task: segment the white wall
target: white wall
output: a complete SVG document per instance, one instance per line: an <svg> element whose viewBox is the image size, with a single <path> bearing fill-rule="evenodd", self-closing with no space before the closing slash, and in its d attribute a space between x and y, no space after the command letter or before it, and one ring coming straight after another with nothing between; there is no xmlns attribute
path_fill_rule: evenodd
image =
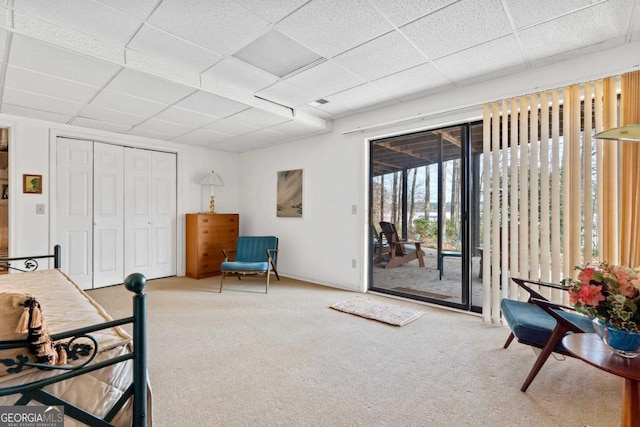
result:
<svg viewBox="0 0 640 427"><path fill-rule="evenodd" d="M0 114L0 126L9 128L9 174L10 182L9 195L10 207L9 218L10 226L9 243L10 257L51 253L53 245L57 243L50 213L55 202L55 170L54 166L55 138L59 136L98 141L141 148L148 148L177 153L178 262L178 275L184 275L184 213L208 211L209 190L199 184L202 175L213 168L224 178L225 186L216 189L216 212L238 212L240 204L238 154L208 150L202 148L131 136ZM25 173L43 175L43 194L22 194L22 177ZM36 204L45 204L45 215L36 214Z"/></svg>
<svg viewBox="0 0 640 427"><path fill-rule="evenodd" d="M340 288L362 292L366 291L368 278L366 252L368 219L368 139L392 134L437 127L482 118L482 103L625 72L640 67L640 43L636 42L614 49L552 64L494 80L473 84L338 120L334 124L334 130L328 134L247 153L241 154L241 232L248 234L274 234L280 237L279 271L284 275ZM276 171L304 168L303 201L304 215L302 219L276 217ZM357 206L357 215L352 214L352 204ZM352 268L352 259L356 259L356 268Z"/></svg>

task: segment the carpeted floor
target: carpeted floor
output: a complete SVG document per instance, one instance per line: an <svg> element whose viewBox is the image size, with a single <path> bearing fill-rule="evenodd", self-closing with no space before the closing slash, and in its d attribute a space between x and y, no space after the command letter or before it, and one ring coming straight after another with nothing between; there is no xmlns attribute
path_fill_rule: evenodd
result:
<svg viewBox="0 0 640 427"><path fill-rule="evenodd" d="M220 278L203 279L173 278L148 281L149 373L154 395L154 427L179 426L515 426L608 427L620 424L622 380L574 359L548 361L526 394L518 391L536 357L531 349L515 341L508 350L502 348L508 333L507 327L482 324L480 317L375 295L366 296L427 312L423 317L401 328L340 313L328 306L358 294L287 279L274 282L266 296L260 282L244 281L233 283L220 294L216 292ZM131 313L130 294L121 285L88 292L115 317Z"/></svg>

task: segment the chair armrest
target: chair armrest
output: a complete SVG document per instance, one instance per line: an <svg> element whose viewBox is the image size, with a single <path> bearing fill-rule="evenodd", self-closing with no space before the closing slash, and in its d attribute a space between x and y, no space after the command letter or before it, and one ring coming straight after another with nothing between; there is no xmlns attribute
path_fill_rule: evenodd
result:
<svg viewBox="0 0 640 427"><path fill-rule="evenodd" d="M568 290L568 287L563 285L552 283L528 279L518 278L511 277L512 282L513 281L530 294L529 301L534 298L541 300L548 300L539 293L532 289L529 285L540 286L561 290Z"/></svg>
<svg viewBox="0 0 640 427"><path fill-rule="evenodd" d="M235 249L221 249L222 253L225 258L224 262L229 261L230 258L229 253L235 253L238 251Z"/></svg>

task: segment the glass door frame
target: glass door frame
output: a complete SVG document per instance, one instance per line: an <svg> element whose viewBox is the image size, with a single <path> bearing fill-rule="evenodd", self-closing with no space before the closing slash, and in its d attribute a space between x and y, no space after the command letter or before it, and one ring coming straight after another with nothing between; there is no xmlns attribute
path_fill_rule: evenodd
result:
<svg viewBox="0 0 640 427"><path fill-rule="evenodd" d="M461 302L456 302L433 298L421 295L409 294L375 286L373 275L374 266L371 262L368 269L369 290L373 291L418 300L467 311L482 312L481 306L475 305L471 298L472 270L472 259L473 249L471 239L476 237L472 235L472 220L479 218L479 213L471 214L471 205L472 197L479 197L480 188L473 188L472 181L472 172L477 178L478 172L472 170L472 143L471 126L479 122L468 122L419 132L431 132L459 127L461 131L460 158L460 208L461 270ZM368 200L370 213L368 220L367 229L371 229L374 222L372 217L374 202L374 162L373 147L381 139L369 139L369 189ZM407 239L408 221L407 214L408 192L408 170L414 167L402 168L401 197L401 210L402 238ZM443 217L445 196L440 189L438 197L438 245L440 251L445 225L445 218ZM442 152L443 144L441 143L438 164L438 186L442 187L442 167L443 159ZM368 259L372 260L375 255L373 239L368 239Z"/></svg>

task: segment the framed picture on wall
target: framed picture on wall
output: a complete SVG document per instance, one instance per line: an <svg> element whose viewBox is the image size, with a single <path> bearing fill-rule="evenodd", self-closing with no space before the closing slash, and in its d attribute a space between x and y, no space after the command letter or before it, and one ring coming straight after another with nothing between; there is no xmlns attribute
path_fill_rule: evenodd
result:
<svg viewBox="0 0 640 427"><path fill-rule="evenodd" d="M277 177L277 217L296 217L301 218L303 210L302 202L303 182L303 169L296 170L279 171Z"/></svg>
<svg viewBox="0 0 640 427"><path fill-rule="evenodd" d="M42 194L42 175L27 174L23 174L23 193L32 194Z"/></svg>

